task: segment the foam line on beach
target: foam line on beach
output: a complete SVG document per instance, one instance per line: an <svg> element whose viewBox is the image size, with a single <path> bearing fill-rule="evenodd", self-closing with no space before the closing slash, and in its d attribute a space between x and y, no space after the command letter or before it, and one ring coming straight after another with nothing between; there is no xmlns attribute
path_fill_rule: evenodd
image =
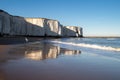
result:
<svg viewBox="0 0 120 80"><path fill-rule="evenodd" d="M89 48L98 49L102 50L115 51L120 51L120 48L116 48L109 46L104 46L92 44L80 43L75 43L69 42L55 41L51 41L49 42L55 43L64 44L68 45L77 46Z"/></svg>

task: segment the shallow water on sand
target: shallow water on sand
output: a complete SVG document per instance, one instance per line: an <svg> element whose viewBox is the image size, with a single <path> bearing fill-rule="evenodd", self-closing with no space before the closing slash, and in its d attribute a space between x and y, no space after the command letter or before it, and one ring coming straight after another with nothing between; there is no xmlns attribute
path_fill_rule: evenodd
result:
<svg viewBox="0 0 120 80"><path fill-rule="evenodd" d="M0 64L0 80L120 80L120 59L115 58L113 57L101 55L95 53L72 49L62 48L56 45L56 46L46 43L42 42L44 43L34 43L22 44L17 46L13 46L8 52L0 52L0 54L5 54L3 55L5 56L1 55Z"/></svg>

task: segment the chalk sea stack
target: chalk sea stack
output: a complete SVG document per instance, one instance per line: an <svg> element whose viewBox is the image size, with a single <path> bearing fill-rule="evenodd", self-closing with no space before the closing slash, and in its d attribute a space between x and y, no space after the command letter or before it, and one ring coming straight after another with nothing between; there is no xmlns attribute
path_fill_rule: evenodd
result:
<svg viewBox="0 0 120 80"><path fill-rule="evenodd" d="M45 37L43 36L48 37L81 37L83 36L83 32L81 27L73 26L63 26L62 23L61 25L59 21L50 19L42 18L28 18L17 16L10 15L10 14L2 10L0 10L0 35L3 36L7 35L8 36L30 36Z"/></svg>

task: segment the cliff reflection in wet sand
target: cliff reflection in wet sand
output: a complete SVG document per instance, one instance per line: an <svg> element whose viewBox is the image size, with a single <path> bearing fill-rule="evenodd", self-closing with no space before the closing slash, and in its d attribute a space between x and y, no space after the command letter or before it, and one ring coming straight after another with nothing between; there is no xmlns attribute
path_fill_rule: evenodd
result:
<svg viewBox="0 0 120 80"><path fill-rule="evenodd" d="M44 43L33 43L31 44L27 43L29 44L17 45L12 45L13 47L8 49L11 49L7 51L7 49L5 46L3 50L0 50L0 80L120 80L120 75L119 77L120 71L120 62L117 60L113 58L106 58L102 55L93 53L85 52L83 51L81 55L81 52L78 50L71 50L63 48ZM3 51L6 50L5 52Z"/></svg>
<svg viewBox="0 0 120 80"><path fill-rule="evenodd" d="M40 43L36 44L28 44L17 46L13 46L15 47L9 48L11 49L7 51L9 52L2 53L4 52L0 52L1 53L0 60L0 80L41 80L39 79L47 80L43 78L41 78L43 77L39 75L44 75L45 78L45 75L43 74L52 74L48 72L50 70L46 70L46 67L50 68L50 66L46 64L46 65L47 66L43 65L44 61L42 62L39 61L40 60L51 59L51 60L54 59L58 58L60 55L76 55L81 53L80 51L76 50L71 50L63 48L57 47L59 46L54 46L49 44L44 43ZM38 61L40 65L36 64L33 65L33 63L37 63L35 62ZM31 64L28 64L30 60ZM38 68L36 68L33 66L35 66L37 67L38 65ZM14 61L13 62L13 63L10 62ZM46 60L48 61L50 60L48 60ZM43 71L44 69L44 73Z"/></svg>
<svg viewBox="0 0 120 80"><path fill-rule="evenodd" d="M51 59L57 58L59 55L76 55L81 53L81 51L77 50L71 50L63 48L61 48L57 46L55 46L48 44L44 43L46 44L41 43L43 44L34 44L26 45L14 48L9 51L9 55L12 57L20 58L23 57L34 60L38 60Z"/></svg>

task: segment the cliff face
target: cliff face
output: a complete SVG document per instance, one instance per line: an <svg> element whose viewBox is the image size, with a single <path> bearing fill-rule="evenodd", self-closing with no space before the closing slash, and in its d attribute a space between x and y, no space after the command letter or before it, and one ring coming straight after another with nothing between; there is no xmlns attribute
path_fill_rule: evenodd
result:
<svg viewBox="0 0 120 80"><path fill-rule="evenodd" d="M35 32L37 33L35 35L37 35L38 34L38 36L60 36L61 35L61 30L60 30L61 27L60 27L60 23L58 21L55 20L51 20L51 19L44 19L44 18L25 18L25 20L26 20L27 24L29 24L27 27L29 29L27 31L31 32L31 30L29 30L31 27L30 27L30 24L33 24L33 28L34 28L34 30L36 29L36 31ZM34 28L36 26L36 28ZM32 32L33 33L34 31ZM29 23L30 23L30 24ZM30 27L30 28L29 27Z"/></svg>
<svg viewBox="0 0 120 80"><path fill-rule="evenodd" d="M82 37L83 33L82 35L82 28L74 26L64 26L62 29L62 35L68 37L70 36L75 37Z"/></svg>
<svg viewBox="0 0 120 80"><path fill-rule="evenodd" d="M44 19L38 18L25 18L26 24L26 26L27 30L26 28L27 32L26 30L28 36L44 36L45 34L44 23Z"/></svg>
<svg viewBox="0 0 120 80"><path fill-rule="evenodd" d="M7 13L1 10L0 11L0 33L3 34L9 34L10 30L10 15Z"/></svg>
<svg viewBox="0 0 120 80"><path fill-rule="evenodd" d="M0 34L3 35L8 35L12 36L16 35L23 36L55 36L68 37L72 36L73 37L81 37L83 35L82 32L82 28L73 26L62 26L59 21L50 19L42 18L23 18L25 17L14 16L10 15L2 10L0 10Z"/></svg>

